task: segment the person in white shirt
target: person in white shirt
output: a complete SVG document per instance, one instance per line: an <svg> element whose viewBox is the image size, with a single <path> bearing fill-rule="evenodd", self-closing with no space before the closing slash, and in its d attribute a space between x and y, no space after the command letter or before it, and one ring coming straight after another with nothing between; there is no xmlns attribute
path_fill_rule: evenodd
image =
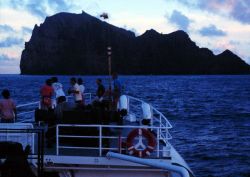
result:
<svg viewBox="0 0 250 177"><path fill-rule="evenodd" d="M52 82L52 86L54 90L55 95L57 103L58 104L66 101L66 99L65 94L63 90L63 86L59 81L58 83L58 79L57 77L53 77L51 78Z"/></svg>
<svg viewBox="0 0 250 177"><path fill-rule="evenodd" d="M73 94L75 101L77 107L81 107L82 105L82 96L79 85L77 84L76 79L77 78L72 78L71 77L70 82L72 86L72 87L68 92L69 94Z"/></svg>
<svg viewBox="0 0 250 177"><path fill-rule="evenodd" d="M85 87L83 84L83 82L82 78L78 78L78 84L80 88L80 91L82 95L82 100L84 106L85 103L84 95Z"/></svg>

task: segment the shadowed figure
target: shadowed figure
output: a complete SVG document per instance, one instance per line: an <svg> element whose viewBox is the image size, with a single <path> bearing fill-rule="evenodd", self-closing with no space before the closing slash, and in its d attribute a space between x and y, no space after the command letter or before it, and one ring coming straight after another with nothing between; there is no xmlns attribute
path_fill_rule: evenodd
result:
<svg viewBox="0 0 250 177"><path fill-rule="evenodd" d="M1 148L0 154L0 158L7 159L1 164L0 162L0 171L1 177L36 177L32 171L27 160L28 155L30 152L30 146L26 146L25 150L23 150L22 146L20 143L12 142L0 142L0 150Z"/></svg>

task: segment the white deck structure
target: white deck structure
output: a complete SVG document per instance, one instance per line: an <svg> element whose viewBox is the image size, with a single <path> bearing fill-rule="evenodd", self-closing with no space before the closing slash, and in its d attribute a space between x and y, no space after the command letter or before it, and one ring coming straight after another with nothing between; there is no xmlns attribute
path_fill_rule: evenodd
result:
<svg viewBox="0 0 250 177"><path fill-rule="evenodd" d="M90 177L101 176L105 177L130 176L138 176L149 177L154 176L189 177L193 176L191 171L186 163L183 159L170 143L169 141L172 137L169 132L172 126L166 117L160 112L157 109L141 100L130 96L126 96L128 114L123 121L123 125L110 124L108 125L93 124L89 125L75 124L56 124L56 143L51 149L45 149L44 160L44 171L57 171L60 176L68 177L75 176L86 176ZM153 151L150 155L143 158L135 157L129 154L127 147L121 142L126 142L128 134L135 129L146 129L153 133L156 141L156 145ZM25 123L26 122L34 122L34 108L39 106L39 101L18 106L18 109L23 110L17 115L26 117L22 122L16 123L12 126L8 125L0 124L0 129L10 129L18 127L26 128L34 125ZM34 153L37 146L34 144L36 136L26 134L21 136L27 136L26 139L23 137L19 139L6 133L0 133L0 140L10 140L20 142L24 145L31 144ZM91 129L92 128L98 131L98 135L90 135L86 136L61 133L61 131L66 127L82 129L87 128ZM98 142L98 146L74 146L65 144L60 140L63 138L73 139L76 138L79 140L86 141L90 139L94 139ZM145 147L147 143L144 137L140 136L134 139L137 141L141 141L141 145ZM147 126L140 124L143 117L150 120L150 124ZM85 94L86 102L90 103L92 99L90 94ZM107 129L112 130L112 134L108 135L103 132ZM142 108L146 106L145 105L151 109L142 111ZM104 142L108 140L110 142L108 147Z"/></svg>

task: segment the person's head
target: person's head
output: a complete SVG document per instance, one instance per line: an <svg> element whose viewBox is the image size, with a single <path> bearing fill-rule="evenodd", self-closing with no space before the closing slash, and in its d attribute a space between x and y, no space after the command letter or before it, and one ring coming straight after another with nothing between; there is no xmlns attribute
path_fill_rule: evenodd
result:
<svg viewBox="0 0 250 177"><path fill-rule="evenodd" d="M112 73L112 78L113 80L118 78L118 74L115 72Z"/></svg>
<svg viewBox="0 0 250 177"><path fill-rule="evenodd" d="M46 81L46 85L51 86L52 84L52 83L51 79L47 79Z"/></svg>
<svg viewBox="0 0 250 177"><path fill-rule="evenodd" d="M52 77L51 79L52 83L54 83L58 82L58 78L56 77Z"/></svg>
<svg viewBox="0 0 250 177"><path fill-rule="evenodd" d="M9 99L10 98L10 94L9 90L5 89L2 91L2 95L4 99Z"/></svg>
<svg viewBox="0 0 250 177"><path fill-rule="evenodd" d="M75 85L76 83L76 78L72 77L70 80L71 85Z"/></svg>
<svg viewBox="0 0 250 177"><path fill-rule="evenodd" d="M99 77L96 81L97 85L99 85L103 82L102 81Z"/></svg>
<svg viewBox="0 0 250 177"><path fill-rule="evenodd" d="M78 84L81 85L83 84L83 82L82 78L78 78Z"/></svg>

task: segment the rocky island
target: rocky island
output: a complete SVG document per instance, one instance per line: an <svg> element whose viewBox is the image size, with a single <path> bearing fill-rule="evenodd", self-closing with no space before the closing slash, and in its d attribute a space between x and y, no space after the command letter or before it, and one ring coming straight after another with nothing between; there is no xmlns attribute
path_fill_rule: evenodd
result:
<svg viewBox="0 0 250 177"><path fill-rule="evenodd" d="M114 26L98 19L84 12L80 14L64 13L60 13L46 18L43 24L34 27L30 41L25 43L25 48L22 53L20 65L21 74L56 74L69 75L73 74L100 75L108 73L107 50L108 45L112 46L112 70L124 74L156 74L160 75L167 74L250 74L250 66L237 56L228 50L218 55L214 55L213 52L206 48L200 48L189 38L188 34L183 31L178 31L168 34L161 34L152 29L137 37L133 32Z"/></svg>

